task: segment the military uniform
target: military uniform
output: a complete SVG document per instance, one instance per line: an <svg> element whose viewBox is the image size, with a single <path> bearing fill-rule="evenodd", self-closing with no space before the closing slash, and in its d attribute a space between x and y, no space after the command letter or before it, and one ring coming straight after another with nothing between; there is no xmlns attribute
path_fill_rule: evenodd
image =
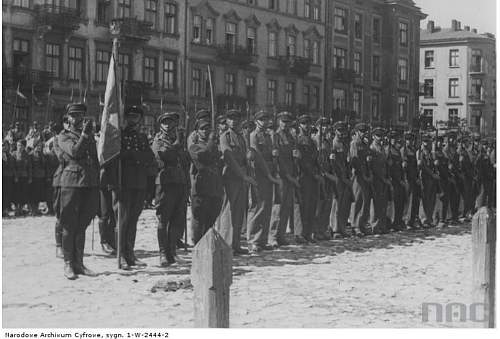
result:
<svg viewBox="0 0 500 339"><path fill-rule="evenodd" d="M289 179L296 176L296 170L294 166L294 161L292 155L292 151L295 147L295 140L288 130L278 129L274 136L273 144L277 154L278 172L281 179L281 186L278 191L279 196L278 203L273 208L272 213L269 239L269 243L276 247L282 245L288 244L285 238L285 234L288 223L292 216L294 206L293 205L294 198L293 197L295 188L293 184ZM287 114L281 119L291 119L291 115Z"/></svg>
<svg viewBox="0 0 500 339"><path fill-rule="evenodd" d="M59 137L60 136L56 135L53 140L53 151L58 161L58 166L55 171L52 178L53 196L53 206L56 218L55 229L56 256L63 258L64 256L62 249L62 242L63 230L60 221L61 204L60 203L61 193L61 189L60 180L62 172L66 166L66 160L64 154L59 146Z"/></svg>
<svg viewBox="0 0 500 339"><path fill-rule="evenodd" d="M300 169L299 182L300 186L299 193L299 199L301 222L294 223L294 232L295 236L300 236L309 241L313 240L313 234L316 233L315 215L318 199L319 189L317 177L320 175L320 171L318 161L318 151L310 135L306 134L301 128L297 140L297 147L300 153L299 164ZM299 122L309 122L311 117L299 117Z"/></svg>
<svg viewBox="0 0 500 339"><path fill-rule="evenodd" d="M272 175L274 165L272 152L273 148L271 137L266 130L257 128L250 135L250 146L255 155L255 178L258 186L250 188L251 192L251 204L248 211L247 238L250 246L257 250L265 248L268 243L268 239L271 216L273 199L273 184L269 179ZM268 116L263 112L256 113L256 119L262 119Z"/></svg>
<svg viewBox="0 0 500 339"><path fill-rule="evenodd" d="M475 166L477 171L478 193L475 203L476 210L480 208L485 206L487 207L492 205L491 200L493 199L492 192L496 188L493 184L495 177L495 172L492 165L489 157L485 150L482 150L478 156L476 160Z"/></svg>
<svg viewBox="0 0 500 339"><path fill-rule="evenodd" d="M448 211L450 204L450 194L452 191L452 187L451 176L449 168L449 163L448 159L440 147L437 147L434 153L434 158L436 162L437 172L439 175L439 183L441 206L441 212L439 216L439 220L440 224L444 226L447 221Z"/></svg>
<svg viewBox="0 0 500 339"><path fill-rule="evenodd" d="M372 194L372 188L373 176L370 165L371 153L368 145L358 136L354 136L350 145L350 158L351 166L354 171L353 189L354 199L354 205L352 223L353 228L356 232L360 232L366 234L369 232L366 227L369 220ZM360 125L358 128L366 128L368 127Z"/></svg>
<svg viewBox="0 0 500 339"><path fill-rule="evenodd" d="M24 204L28 203L29 193L29 186L32 181L32 163L30 155L25 151L16 150L13 155L15 162L15 169L17 181L15 184L14 200L18 208L22 208Z"/></svg>
<svg viewBox="0 0 500 339"><path fill-rule="evenodd" d="M471 160L469 152L463 147L460 147L460 150L458 151L459 157L459 170L461 182L460 192L463 200L463 208L462 217L467 218L472 212L474 207L473 184L473 177L474 173L473 164Z"/></svg>
<svg viewBox="0 0 500 339"><path fill-rule="evenodd" d="M220 212L222 205L224 193L222 183L222 179L219 164L220 156L217 148L217 144L216 140L206 139L202 139L195 130L189 139L188 146L188 150L192 160L191 171L191 209L192 213L191 228L192 243L196 245L206 232L213 227ZM198 122L198 126L201 124L210 124L206 121L204 122Z"/></svg>
<svg viewBox="0 0 500 339"><path fill-rule="evenodd" d="M170 135L161 130L155 137L152 147L159 170L155 181L156 187L156 214L159 220L157 233L160 253L160 264L164 266L175 262L176 248L176 242L181 236L183 231L184 219L186 214L188 195L188 179L186 176L185 170L182 166L182 146L178 140L176 140L176 135ZM179 116L175 113L164 113L158 119L160 123L164 119L178 120Z"/></svg>
<svg viewBox="0 0 500 339"><path fill-rule="evenodd" d="M406 196L405 179L402 164L401 150L392 145L387 146L388 164L388 170L393 190L394 214L392 224L392 228L397 231L403 230L406 228L403 220L404 210L407 194Z"/></svg>
<svg viewBox="0 0 500 339"><path fill-rule="evenodd" d="M321 237L324 239L328 239L327 233L330 223L330 215L332 206L334 190L334 183L327 179L324 183L319 186L319 198L318 207L316 210L316 238ZM322 142L319 141L319 132L317 135L316 142L318 149L318 161L321 173L327 173L332 171L330 160L330 155L332 151L331 143L325 134L322 135ZM322 128L322 122L318 128Z"/></svg>
<svg viewBox="0 0 500 339"><path fill-rule="evenodd" d="M54 196L55 192L53 184L53 179L56 172L59 166L59 161L57 156L54 151L53 147L54 141L57 138L53 137L48 140L52 147L45 155L46 157L46 170L47 172L45 186L44 184L45 189L44 196L47 203L49 214L55 214L54 205Z"/></svg>
<svg viewBox="0 0 500 339"><path fill-rule="evenodd" d="M388 233L387 210L390 188L387 183L388 178L387 165L387 156L382 144L374 140L370 147L373 159L371 163L371 168L373 172L373 202L374 208L373 229L374 233Z"/></svg>
<svg viewBox="0 0 500 339"><path fill-rule="evenodd" d="M116 235L115 231L116 225L116 219L113 207L112 191L107 182L107 174L105 169L100 169L100 175L99 198L98 223L101 246L105 252L112 253L116 248ZM115 176L117 175L115 170Z"/></svg>
<svg viewBox="0 0 500 339"><path fill-rule="evenodd" d="M73 267L74 273L79 274L94 275L86 270L83 261L86 229L97 212L98 204L98 164L96 144L92 134L83 134L78 130L73 129L64 131L58 135L58 143L63 155L66 165L61 174L60 181L61 188L60 207L60 221L63 231L63 237L62 241L65 264ZM85 106L78 104L73 104L68 109L68 114L81 113Z"/></svg>
<svg viewBox="0 0 500 339"><path fill-rule="evenodd" d="M433 215L436 203L437 185L439 179L434 164L434 160L431 151L423 145L417 154L418 163L420 170L420 177L422 185L422 201L424 213L425 215L424 226L429 227L433 227Z"/></svg>
<svg viewBox="0 0 500 339"><path fill-rule="evenodd" d="M12 202L14 202L14 198L16 174L15 160L11 153L4 148L2 150L2 203L3 211L5 212L9 210Z"/></svg>
<svg viewBox="0 0 500 339"><path fill-rule="evenodd" d="M245 141L242 134L230 128L220 135L220 145L224 163L224 167L222 176L225 193L220 219L219 232L225 240L227 244L237 251L241 251L240 240L240 235L246 213L248 198L248 189L247 184L244 179L247 175L247 159L246 155L247 151Z"/></svg>
<svg viewBox="0 0 500 339"><path fill-rule="evenodd" d="M407 200L409 204L409 212L407 225L411 228L416 228L420 222L419 216L421 193L421 184L419 176L419 172L417 162L417 153L411 145L406 145L401 150L401 155L403 163L403 168L408 184ZM414 136L411 135L406 137L412 138Z"/></svg>
<svg viewBox="0 0 500 339"><path fill-rule="evenodd" d="M34 150L31 155L32 169L32 181L29 187L30 193L29 200L31 207L32 213L37 214L38 212L38 207L40 202L45 201L46 195L46 189L47 167L48 166L46 157L44 155L40 149L40 151Z"/></svg>

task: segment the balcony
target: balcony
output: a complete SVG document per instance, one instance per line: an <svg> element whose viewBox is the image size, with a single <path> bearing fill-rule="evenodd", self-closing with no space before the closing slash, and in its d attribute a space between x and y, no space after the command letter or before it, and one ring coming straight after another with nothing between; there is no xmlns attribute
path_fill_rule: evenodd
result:
<svg viewBox="0 0 500 339"><path fill-rule="evenodd" d="M62 31L73 31L78 30L81 22L81 12L79 9L70 7L62 6L58 6L51 4L45 4L43 5L36 5L35 8L36 15L35 16L35 25L39 27L44 25L50 29Z"/></svg>
<svg viewBox="0 0 500 339"><path fill-rule="evenodd" d="M469 105L479 106L480 105L485 105L485 100L483 95L479 94L475 93L477 94L471 94L468 96L469 100Z"/></svg>
<svg viewBox="0 0 500 339"><path fill-rule="evenodd" d="M484 68L482 63L480 64L471 64L470 66L469 73L472 74L483 74L485 73Z"/></svg>
<svg viewBox="0 0 500 339"><path fill-rule="evenodd" d="M18 84L20 89L30 92L34 85L36 90L43 90L48 89L51 83L52 79L51 73L46 71L37 70L24 68L8 68L3 70L3 87L17 88Z"/></svg>
<svg viewBox="0 0 500 339"><path fill-rule="evenodd" d="M334 68L332 72L333 80L336 81L351 83L355 81L355 79L359 78L359 74L356 73L353 69L339 68Z"/></svg>
<svg viewBox="0 0 500 339"><path fill-rule="evenodd" d="M280 56L279 59L279 66L282 71L287 74L292 74L296 75L300 77L304 77L310 72L311 66L311 59L307 58L295 56Z"/></svg>
<svg viewBox="0 0 500 339"><path fill-rule="evenodd" d="M116 35L127 42L135 43L148 42L153 34L152 23L134 18L117 18L112 20L112 24L111 33Z"/></svg>
<svg viewBox="0 0 500 339"><path fill-rule="evenodd" d="M248 48L238 45L216 45L216 55L217 59L221 61L232 65L243 66L247 66L255 62L256 62L257 57L249 52Z"/></svg>

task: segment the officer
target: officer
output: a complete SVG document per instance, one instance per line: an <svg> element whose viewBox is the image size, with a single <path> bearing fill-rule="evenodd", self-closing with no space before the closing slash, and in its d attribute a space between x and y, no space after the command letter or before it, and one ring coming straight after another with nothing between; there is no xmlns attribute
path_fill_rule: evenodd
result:
<svg viewBox="0 0 500 339"><path fill-rule="evenodd" d="M388 169L393 191L394 212L394 216L391 228L396 231L402 231L406 229L403 219L404 209L406 202L406 190L407 184L405 181L405 177L402 164L403 160L401 153L401 140L402 136L400 132L393 130L388 134L389 142L386 152L388 156Z"/></svg>
<svg viewBox="0 0 500 339"><path fill-rule="evenodd" d="M201 119L196 120L196 125L192 135L192 140L188 145L188 150L192 160L191 171L191 207L192 213L191 228L192 242L195 246L206 232L213 227L221 209L224 195L220 168L218 163L220 156L217 146L217 137L216 132L211 130L209 117L197 116Z"/></svg>
<svg viewBox="0 0 500 339"><path fill-rule="evenodd" d="M491 163L489 155L487 149L487 142L483 140L483 143L479 149L479 153L476 160L475 166L477 173L478 194L475 203L475 209L477 210L482 207L491 205L492 195L492 191L496 188L493 185L495 178L495 172Z"/></svg>
<svg viewBox="0 0 500 339"><path fill-rule="evenodd" d="M348 135L346 122L338 121L333 127L335 134L332 145L332 151L330 157L335 185L335 190L330 219L330 225L334 239L340 239L344 237L349 237L347 230L347 224L351 208L351 204L353 200L352 186L353 184L350 179L351 175L348 163L348 150L345 144ZM355 229L357 235L363 234Z"/></svg>
<svg viewBox="0 0 500 339"><path fill-rule="evenodd" d="M45 186L47 175L47 162L46 157L43 153L43 144L39 138L38 141L34 146L34 148L31 154L32 170L32 182L29 188L30 192L29 198L31 210L31 215L39 215L39 204L41 201L45 201Z"/></svg>
<svg viewBox="0 0 500 339"><path fill-rule="evenodd" d="M368 235L371 231L366 227L369 220L372 195L373 174L371 168L372 157L369 145L369 126L364 123L358 123L354 129L354 135L351 142L349 155L352 171L353 183L354 205L352 223L354 233Z"/></svg>
<svg viewBox="0 0 500 339"><path fill-rule="evenodd" d="M54 125L53 133L54 133L50 139L48 139L44 153L46 157L47 163L47 172L46 181L44 186L45 190L44 195L47 203L49 214L55 214L54 205L54 198L55 190L53 186L53 179L55 174L58 169L59 165L59 160L54 150L54 142L56 138L56 128Z"/></svg>
<svg viewBox="0 0 500 339"><path fill-rule="evenodd" d="M255 114L255 120L256 128L250 133L250 150L254 152L255 164L255 178L258 185L250 187L252 197L248 212L247 236L250 254L255 254L265 249L270 249L273 247L268 244L268 238L272 207L273 189L273 184L279 185L280 182L273 175L273 156L272 152L273 146L271 136L266 129L271 123L271 116L265 111L260 111Z"/></svg>
<svg viewBox="0 0 500 339"><path fill-rule="evenodd" d="M32 165L31 156L27 153L26 148L26 142L23 138L17 141L17 146L15 151L13 155L15 162L15 170L16 174L15 181L15 186L14 201L16 205L16 215L19 215L23 213L23 206L28 202L29 188L32 182Z"/></svg>
<svg viewBox="0 0 500 339"><path fill-rule="evenodd" d="M462 217L466 222L471 220L472 212L474 207L473 184L474 169L470 154L468 150L469 146L470 138L467 136L463 136L460 141L457 151L459 158L459 169L461 185L461 194L463 202L463 208Z"/></svg>
<svg viewBox="0 0 500 339"><path fill-rule="evenodd" d="M247 184L257 185L256 181L248 173L248 160L246 144L244 138L239 130L240 124L240 112L237 110L230 110L226 115L228 129L220 135L220 146L224 162L223 177L223 182L225 193L220 219L219 232L225 240L227 244L231 246L235 255L248 253L240 247L240 234L244 221L247 204L248 196Z"/></svg>
<svg viewBox="0 0 500 339"><path fill-rule="evenodd" d="M227 119L225 114L224 114L217 116L216 120L217 124L217 132L219 136L223 134L228 128Z"/></svg>
<svg viewBox="0 0 500 339"><path fill-rule="evenodd" d="M441 201L441 211L437 211L439 220L438 227L447 227L447 219L448 211L450 204L450 195L452 191L451 185L452 187L451 176L449 166L450 164L448 159L445 155L443 151L444 138L441 136L436 137L436 145L433 154L438 175L439 175L439 186L440 192L439 197Z"/></svg>
<svg viewBox="0 0 500 339"><path fill-rule="evenodd" d="M176 262L176 245L177 241L181 236L183 231L184 219L186 214L188 195L188 179L186 176L186 171L183 167L182 156L182 141L178 132L179 114L175 112L165 112L157 119L160 126L160 131L155 137L152 148L159 170L156 180L156 203L157 207L156 212L158 219L158 226L157 233L160 255L160 265L164 267L172 264Z"/></svg>
<svg viewBox="0 0 500 339"><path fill-rule="evenodd" d="M324 180L324 184L319 186L319 197L318 206L316 210L316 223L317 221L315 237L316 240L329 240L328 230L330 222L330 214L332 206L333 196L334 182L330 180ZM330 120L328 118L322 117L316 123L318 131L315 136L314 140L318 149L318 160L320 168L320 171L325 178L329 179L329 173L332 170L330 160L330 156L332 148L330 124ZM322 133L318 133L320 129Z"/></svg>
<svg viewBox="0 0 500 339"><path fill-rule="evenodd" d="M289 245L285 238L285 234L288 223L290 221L293 211L293 198L294 190L300 187L299 183L296 177L296 173L293 162L292 151L295 147L295 141L290 132L293 120L292 114L288 112L282 112L278 114L279 126L274 136L273 145L273 154L277 160L280 181L279 190L279 204L273 206L273 210L271 220L269 243L275 248Z"/></svg>
<svg viewBox="0 0 500 339"><path fill-rule="evenodd" d="M11 207L11 203L15 200L13 199L14 189L14 184L16 176L15 161L10 151L10 145L8 141L3 141L2 148L2 200L3 216L7 217Z"/></svg>
<svg viewBox="0 0 500 339"><path fill-rule="evenodd" d="M87 110L85 104L69 104L67 110L69 128L58 135L58 143L65 161L66 166L61 173L60 182L61 187L60 208L60 221L63 231L62 244L65 264L64 271L65 277L71 280L76 278L77 274L95 276L95 273L85 267L83 261L85 242L85 233L86 229L97 212L98 196L98 163L96 145L92 129L92 121L88 120L83 123L83 117Z"/></svg>
<svg viewBox="0 0 500 339"><path fill-rule="evenodd" d="M53 175L52 184L54 193L53 196L53 204L56 218L55 229L56 257L59 258L64 259L64 253L62 249L62 241L63 231L62 226L60 222L60 211L61 203L60 205L61 191L60 179L63 171L66 166L66 160L64 154L59 146L59 134L61 134L69 129L68 119L67 115L63 115L63 128L53 139L53 151L57 158L58 162L58 166L56 170Z"/></svg>
<svg viewBox="0 0 500 339"><path fill-rule="evenodd" d="M387 157L382 142L383 138L386 133L384 129L379 127L374 129L372 133L373 139L370 149L372 153L373 159L371 163L371 167L373 172L373 204L374 206L373 231L375 233L383 234L388 233L387 208L388 204L389 194L392 189L391 183L388 178L387 163Z"/></svg>
<svg viewBox="0 0 500 339"><path fill-rule="evenodd" d="M112 201L115 218L121 231L120 236L121 255L120 262L121 268L125 270L129 269L133 266L143 267L147 265L139 260L135 255L134 251L138 219L143 209L146 194L148 170L151 164L155 159L148 142L147 135L141 132L141 122L144 114L142 109L137 106L130 106L125 111L125 119L126 125L121 134L121 149L120 158L122 170L122 181L120 186L116 180L118 175L107 175L107 183L111 187L112 195ZM113 170L112 166L106 170ZM119 208L122 208L119 215Z"/></svg>
<svg viewBox="0 0 500 339"><path fill-rule="evenodd" d="M423 223L423 227L426 228L434 227L433 220L433 214L435 209L437 189L439 178L439 176L436 170L432 154L431 137L423 134L421 147L417 154L417 161L420 173L420 178L422 185L422 201L425 218Z"/></svg>
<svg viewBox="0 0 500 339"><path fill-rule="evenodd" d="M409 214L407 226L412 229L417 229L420 224L419 212L421 195L421 184L419 176L419 172L417 162L417 154L415 133L407 132L405 135L405 145L401 148L402 166L408 185L407 200L410 205L409 208Z"/></svg>

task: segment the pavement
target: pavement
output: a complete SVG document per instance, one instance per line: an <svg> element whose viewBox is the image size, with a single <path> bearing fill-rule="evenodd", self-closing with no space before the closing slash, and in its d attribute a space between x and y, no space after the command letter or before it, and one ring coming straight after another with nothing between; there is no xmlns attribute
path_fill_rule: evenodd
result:
<svg viewBox="0 0 500 339"><path fill-rule="evenodd" d="M422 303L439 303L445 305L454 302L469 304L471 295L472 263L470 224L459 224L448 228L402 232L379 236L322 242L314 245L288 246L276 251L267 251L258 256L240 256L233 259L233 282L230 293L230 326L238 328L287 328L291 327L320 328L357 328L361 327L394 328L425 327L472 327L470 322L438 322L431 318L429 322L422 322ZM156 218L152 210L144 210L139 221L136 245L136 255L148 264L147 268L129 271L118 271L116 259L105 254L100 249L97 221L87 229L85 265L100 274L96 277L80 277L72 282L63 277L63 260L55 258L54 231L54 217L32 217L3 219L2 286L3 328L184 328L193 326L193 292L190 283L191 249L178 251L181 262L167 268L159 268L158 247L156 237ZM92 251L92 232L94 232L94 248Z"/></svg>

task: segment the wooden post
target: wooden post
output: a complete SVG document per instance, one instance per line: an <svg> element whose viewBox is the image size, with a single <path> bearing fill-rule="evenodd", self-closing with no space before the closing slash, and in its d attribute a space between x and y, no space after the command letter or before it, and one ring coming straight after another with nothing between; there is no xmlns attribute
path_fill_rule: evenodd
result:
<svg viewBox="0 0 500 339"><path fill-rule="evenodd" d="M200 328L229 328L229 288L232 282L232 249L227 245L222 237L214 228L210 228L209 230L194 248L193 253L191 276L191 281L194 288L194 311L195 327Z"/></svg>
<svg viewBox="0 0 500 339"><path fill-rule="evenodd" d="M472 302L478 305L477 310L485 313L476 316L476 320L485 319L477 324L486 328L495 328L495 256L496 234L496 219L494 213L486 207L482 207L473 217L472 226L473 272L473 297Z"/></svg>

